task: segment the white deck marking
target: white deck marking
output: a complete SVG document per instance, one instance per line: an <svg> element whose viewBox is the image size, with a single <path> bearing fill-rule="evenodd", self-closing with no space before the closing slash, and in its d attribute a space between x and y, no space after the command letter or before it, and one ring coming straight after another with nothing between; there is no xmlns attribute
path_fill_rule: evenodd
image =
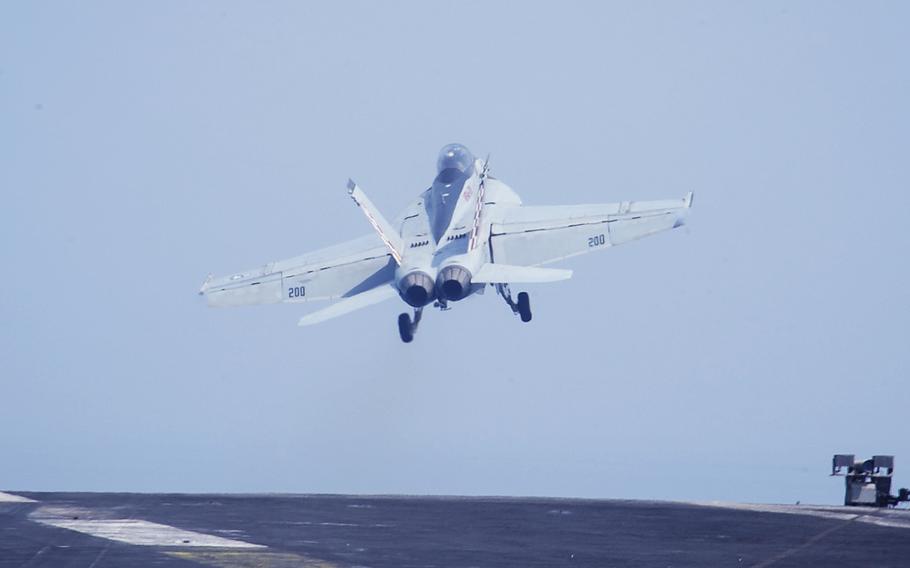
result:
<svg viewBox="0 0 910 568"><path fill-rule="evenodd" d="M58 507L40 507L29 515L30 520L41 524L70 530L113 541L142 546L179 547L186 548L197 547L243 549L262 549L266 546L178 528L171 526L138 519L124 519L96 518L105 514L103 510L90 510L72 507Z"/></svg>
<svg viewBox="0 0 910 568"><path fill-rule="evenodd" d="M737 503L715 501L711 502L690 503L694 505L758 512L794 514L849 521L858 518L863 511L846 511L842 508L818 506L759 504Z"/></svg>
<svg viewBox="0 0 910 568"><path fill-rule="evenodd" d="M846 522L843 524L835 525L819 533L797 546L788 549L766 560L754 565L753 568L764 568L773 565L806 549L820 541L831 534L848 526Z"/></svg>
<svg viewBox="0 0 910 568"><path fill-rule="evenodd" d="M910 529L910 518L905 517L903 518L886 518L878 516L871 516L865 515L856 520L860 522L868 523L884 527L895 528Z"/></svg>
<svg viewBox="0 0 910 568"><path fill-rule="evenodd" d="M810 505L788 505L752 504L721 502L700 502L698 503L687 503L693 505L760 512L802 515L838 520L868 523L884 527L910 529L910 517L906 516L907 510L882 509L870 507L857 507Z"/></svg>
<svg viewBox="0 0 910 568"><path fill-rule="evenodd" d="M13 494L8 493L0 492L0 503L25 503L36 502L33 500L28 498Z"/></svg>
<svg viewBox="0 0 910 568"><path fill-rule="evenodd" d="M35 519L38 523L75 531L106 539L129 544L144 546L241 548L265 548L265 546L177 528L170 526L142 520L122 519L111 519L82 520L74 519Z"/></svg>

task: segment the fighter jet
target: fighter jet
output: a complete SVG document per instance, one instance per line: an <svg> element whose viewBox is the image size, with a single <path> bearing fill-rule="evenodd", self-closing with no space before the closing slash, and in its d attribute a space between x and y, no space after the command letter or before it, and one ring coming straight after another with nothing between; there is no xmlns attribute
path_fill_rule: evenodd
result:
<svg viewBox="0 0 910 568"><path fill-rule="evenodd" d="M211 307L336 300L334 304L300 318L299 326L313 325L398 296L414 313L401 313L398 318L399 335L406 344L413 340L425 308L431 305L443 311L473 295L481 294L491 285L523 323L533 319L527 292L512 296L511 285L554 282L571 278L571 270L543 266L578 255L600 250L683 225L693 200L691 191L682 199L635 201L593 205L525 206L511 188L490 174L489 159L478 159L462 144L448 144L439 152L433 184L392 221L386 219L356 183L348 180L348 194L373 227L372 234L287 260L271 262L258 268L219 278L208 277L200 289Z"/></svg>

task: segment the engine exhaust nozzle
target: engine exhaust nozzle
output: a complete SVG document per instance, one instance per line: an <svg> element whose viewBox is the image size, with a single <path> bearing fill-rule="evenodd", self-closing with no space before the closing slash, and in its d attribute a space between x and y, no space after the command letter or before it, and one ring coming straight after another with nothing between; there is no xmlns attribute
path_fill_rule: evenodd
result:
<svg viewBox="0 0 910 568"><path fill-rule="evenodd" d="M450 301L456 301L465 298L470 289L472 274L466 268L456 265L452 265L446 267L441 270L437 278L436 285L439 296Z"/></svg>
<svg viewBox="0 0 910 568"><path fill-rule="evenodd" d="M416 271L404 276L399 282L398 286L400 295L405 302L411 306L417 308L423 307L435 299L435 284L433 278L424 272Z"/></svg>

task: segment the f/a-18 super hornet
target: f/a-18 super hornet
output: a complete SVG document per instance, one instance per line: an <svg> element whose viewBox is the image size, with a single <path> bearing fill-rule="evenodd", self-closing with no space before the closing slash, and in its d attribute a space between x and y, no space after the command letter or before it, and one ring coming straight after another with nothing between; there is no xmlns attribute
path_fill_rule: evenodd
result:
<svg viewBox="0 0 910 568"><path fill-rule="evenodd" d="M259 268L220 278L207 278L200 291L212 307L275 303L299 303L317 300L338 300L333 304L300 318L299 326L315 324L398 296L413 309L413 318L405 312L398 317L399 335L404 342L412 341L425 307L431 305L444 310L491 285L523 322L532 320L528 294L522 291L514 299L509 285L553 282L570 278L572 270L542 267L573 256L613 246L682 225L693 200L691 192L681 199L650 201L628 201L598 205L524 206L514 190L490 174L489 160L476 159L464 145L450 144L440 150L434 183L393 220L387 220L353 181L348 182L348 193L375 230L369 235L287 260L270 262Z"/></svg>

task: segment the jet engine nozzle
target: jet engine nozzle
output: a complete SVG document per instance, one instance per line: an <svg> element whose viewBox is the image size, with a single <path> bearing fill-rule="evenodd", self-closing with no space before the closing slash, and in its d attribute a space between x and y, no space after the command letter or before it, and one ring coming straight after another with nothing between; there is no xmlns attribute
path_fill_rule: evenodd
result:
<svg viewBox="0 0 910 568"><path fill-rule="evenodd" d="M446 267L441 270L437 278L436 285L439 296L451 301L457 301L466 297L470 289L472 274L464 266L452 265Z"/></svg>
<svg viewBox="0 0 910 568"><path fill-rule="evenodd" d="M419 308L426 305L435 299L435 283L432 277L425 272L417 271L409 273L402 277L398 284L399 292L403 300L412 307Z"/></svg>

